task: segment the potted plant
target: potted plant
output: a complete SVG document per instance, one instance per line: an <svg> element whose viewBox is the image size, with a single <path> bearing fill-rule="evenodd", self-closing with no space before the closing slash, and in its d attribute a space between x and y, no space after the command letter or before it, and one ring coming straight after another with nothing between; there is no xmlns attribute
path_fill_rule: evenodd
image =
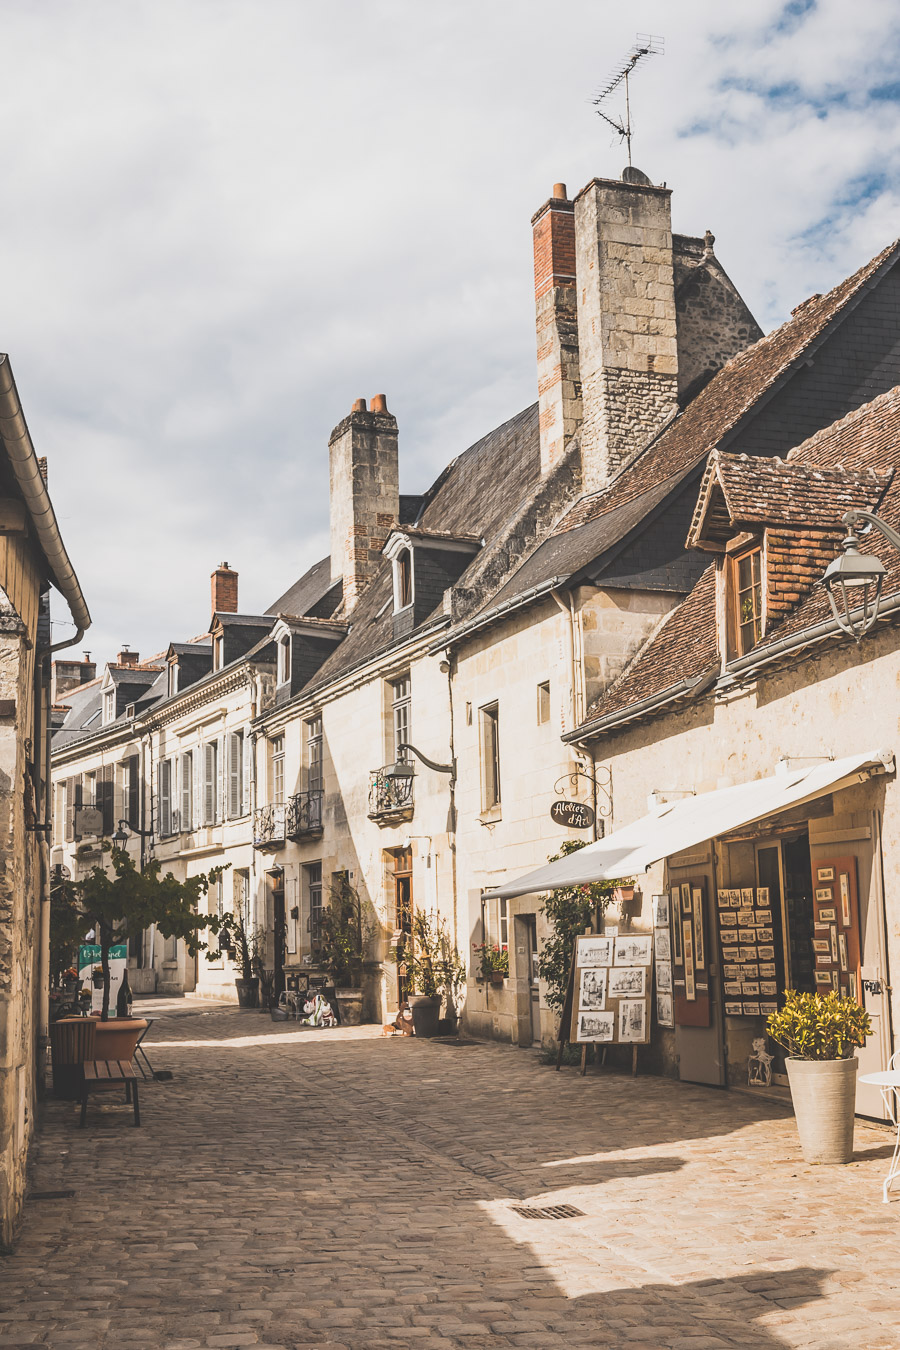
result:
<svg viewBox="0 0 900 1350"><path fill-rule="evenodd" d="M863 1046L872 1029L870 1017L858 1003L833 991L825 995L787 990L783 1009L769 1017L767 1027L769 1037L787 1051L786 1065L803 1157L808 1163L847 1163L852 1159L857 1063L854 1049Z"/></svg>
<svg viewBox="0 0 900 1350"><path fill-rule="evenodd" d="M234 980L239 1006L246 1009L256 1009L259 1005L259 976L257 972L260 966L265 937L264 929L259 928L253 929L245 925L243 914L239 912L229 912L219 918L217 929L219 950L206 952L207 960L215 960L223 953L237 956L241 969L241 977Z"/></svg>
<svg viewBox="0 0 900 1350"><path fill-rule="evenodd" d="M333 979L341 1024L358 1025L363 1021L363 973L372 945L376 929L374 913L370 904L362 899L346 874L341 873L332 885L329 904L319 919L317 951L317 962Z"/></svg>
<svg viewBox="0 0 900 1350"><path fill-rule="evenodd" d="M480 979L495 985L502 985L509 974L509 957L508 950L501 948L498 944L484 943L482 944L473 944L473 950L476 954L480 962Z"/></svg>
<svg viewBox="0 0 900 1350"><path fill-rule="evenodd" d="M399 967L403 967L412 990L409 1001L416 1036L429 1037L438 1035L442 1002L447 999L449 1016L455 1017L455 999L465 980L465 966L442 918L430 918L418 910L413 917L412 932L402 934L393 949L393 958Z"/></svg>

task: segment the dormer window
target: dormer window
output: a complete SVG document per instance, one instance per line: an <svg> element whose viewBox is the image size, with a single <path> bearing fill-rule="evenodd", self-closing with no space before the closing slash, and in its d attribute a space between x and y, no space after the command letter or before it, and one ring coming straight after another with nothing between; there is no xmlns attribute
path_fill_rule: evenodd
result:
<svg viewBox="0 0 900 1350"><path fill-rule="evenodd" d="M400 553L395 562L395 613L406 608L413 603L412 557L411 551L407 548Z"/></svg>
<svg viewBox="0 0 900 1350"><path fill-rule="evenodd" d="M213 670L217 671L222 669L224 664L224 634L220 633L213 638Z"/></svg>
<svg viewBox="0 0 900 1350"><path fill-rule="evenodd" d="M730 559L731 579L734 613L734 632L737 655L743 655L750 651L762 637L763 622L761 548L758 546Z"/></svg>
<svg viewBox="0 0 900 1350"><path fill-rule="evenodd" d="M278 640L277 653L277 681L279 685L289 683L291 674L291 638L289 634L285 634Z"/></svg>
<svg viewBox="0 0 900 1350"><path fill-rule="evenodd" d="M115 687L113 686L104 691L103 698L103 725L111 724L115 719Z"/></svg>
<svg viewBox="0 0 900 1350"><path fill-rule="evenodd" d="M173 661L169 666L168 671L168 692L169 696L175 695L178 691L178 667L177 662Z"/></svg>

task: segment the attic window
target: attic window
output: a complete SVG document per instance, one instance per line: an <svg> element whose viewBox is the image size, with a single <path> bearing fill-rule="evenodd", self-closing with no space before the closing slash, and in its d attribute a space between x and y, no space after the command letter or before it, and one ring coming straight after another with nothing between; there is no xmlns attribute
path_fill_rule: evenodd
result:
<svg viewBox="0 0 900 1350"><path fill-rule="evenodd" d="M762 605L761 549L756 547L730 560L733 603L735 644L739 656L750 651L762 637L763 622Z"/></svg>
<svg viewBox="0 0 900 1350"><path fill-rule="evenodd" d="M396 614L408 608L413 602L413 580L412 555L409 547L404 547L398 551L393 560L394 613Z"/></svg>
<svg viewBox="0 0 900 1350"><path fill-rule="evenodd" d="M115 721L115 688L112 687L104 691L103 698L103 724L106 725Z"/></svg>
<svg viewBox="0 0 900 1350"><path fill-rule="evenodd" d="M168 694L171 696L178 692L178 667L177 662L173 661L169 666L168 673Z"/></svg>
<svg viewBox="0 0 900 1350"><path fill-rule="evenodd" d="M220 632L213 640L212 648L213 650L213 670L217 671L223 668L224 662L224 635Z"/></svg>
<svg viewBox="0 0 900 1350"><path fill-rule="evenodd" d="M289 634L285 634L279 639L277 651L278 658L277 681L279 685L288 683L290 679L291 667L291 638Z"/></svg>

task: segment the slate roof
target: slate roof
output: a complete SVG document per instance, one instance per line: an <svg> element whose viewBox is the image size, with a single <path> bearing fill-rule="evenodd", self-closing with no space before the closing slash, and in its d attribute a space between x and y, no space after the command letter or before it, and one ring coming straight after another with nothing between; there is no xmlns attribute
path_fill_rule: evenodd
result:
<svg viewBox="0 0 900 1350"><path fill-rule="evenodd" d="M724 545L740 526L749 529L769 525L809 525L814 522L817 529L840 529L843 513L854 508L870 509L874 497L881 498L891 479L893 470L880 472L870 467L823 466L790 459L728 454L713 450L703 477L687 544L692 547Z"/></svg>
<svg viewBox="0 0 900 1350"><path fill-rule="evenodd" d="M815 528L839 523L835 508L823 500L829 484L851 500L849 505L876 510L887 523L900 530L900 475L893 471L900 466L900 385L812 436L790 452L786 462L769 458L753 461L759 467L762 498L757 511L762 524L767 509L782 511L792 526ZM584 726L630 709L643 701L663 694L678 682L686 682L706 674L720 663L716 636L714 566L710 566L689 596L663 622L622 674L592 706ZM825 589L815 584L752 650L761 656L784 637L799 633L832 616ZM865 540L863 551L878 555L887 567L884 595L900 591L900 555L874 530ZM773 484L792 482L813 485L809 509L802 511L800 498L782 492L772 496L769 508L764 497ZM716 460L730 459L734 487L742 473L741 492L749 493L754 476L743 469L743 457L719 455ZM744 500L743 511L751 506ZM824 507L824 518L817 514Z"/></svg>
<svg viewBox="0 0 900 1350"><path fill-rule="evenodd" d="M342 598L341 583L339 578L333 581L331 577L331 561L329 556L314 564L264 612L268 615L282 614L305 615L316 609L330 592L334 591L334 603L331 613ZM322 613L318 617L330 617L329 614Z"/></svg>

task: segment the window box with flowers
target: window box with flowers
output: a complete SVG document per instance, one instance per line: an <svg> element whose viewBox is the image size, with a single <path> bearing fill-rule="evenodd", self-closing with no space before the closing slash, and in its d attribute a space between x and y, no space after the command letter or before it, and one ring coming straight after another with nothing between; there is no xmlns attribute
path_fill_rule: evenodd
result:
<svg viewBox="0 0 900 1350"><path fill-rule="evenodd" d="M501 986L509 974L509 951L496 944L484 943L482 944L473 944L473 951L480 965L476 979Z"/></svg>

